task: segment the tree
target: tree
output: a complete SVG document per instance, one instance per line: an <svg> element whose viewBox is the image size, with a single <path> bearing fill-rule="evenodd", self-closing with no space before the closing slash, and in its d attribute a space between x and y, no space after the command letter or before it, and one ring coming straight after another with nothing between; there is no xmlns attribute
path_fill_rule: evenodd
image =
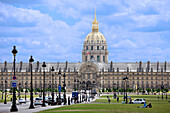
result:
<svg viewBox="0 0 170 113"><path fill-rule="evenodd" d="M21 88L21 92L23 92L23 88Z"/></svg>
<svg viewBox="0 0 170 113"><path fill-rule="evenodd" d="M155 90L156 89L152 88L152 92L155 92Z"/></svg>
<svg viewBox="0 0 170 113"><path fill-rule="evenodd" d="M167 88L164 89L166 93L167 92L170 90Z"/></svg>
<svg viewBox="0 0 170 113"><path fill-rule="evenodd" d="M104 92L104 88L103 87L102 92Z"/></svg>
<svg viewBox="0 0 170 113"><path fill-rule="evenodd" d="M146 90L148 93L149 96L149 92L152 90L149 88L148 88Z"/></svg>
<svg viewBox="0 0 170 113"><path fill-rule="evenodd" d="M41 89L39 88L34 89L38 92L41 92Z"/></svg>
<svg viewBox="0 0 170 113"><path fill-rule="evenodd" d="M112 92L112 91L109 87L108 92Z"/></svg>
<svg viewBox="0 0 170 113"><path fill-rule="evenodd" d="M156 91L157 93L160 92L160 88L157 88Z"/></svg>

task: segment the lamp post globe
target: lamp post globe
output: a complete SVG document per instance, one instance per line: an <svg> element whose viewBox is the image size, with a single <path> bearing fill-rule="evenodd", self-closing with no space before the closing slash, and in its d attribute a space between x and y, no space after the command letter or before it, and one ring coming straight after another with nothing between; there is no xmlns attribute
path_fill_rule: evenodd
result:
<svg viewBox="0 0 170 113"><path fill-rule="evenodd" d="M31 100L29 109L34 109L35 108L33 104L33 87L32 80L33 82L32 77L32 64L34 61L34 60L31 55L31 58L29 60L31 68L31 89L30 96Z"/></svg>
<svg viewBox="0 0 170 113"><path fill-rule="evenodd" d="M11 112L15 112L19 110L18 109L16 105L16 91L15 93L16 87L13 87L13 100L12 105L10 110ZM15 59L16 61L15 57L18 52L16 49L16 46L13 46L13 50L12 51L14 58L13 67L14 65L14 78L15 76Z"/></svg>
<svg viewBox="0 0 170 113"><path fill-rule="evenodd" d="M44 75L43 79L44 77L43 82L43 102L42 107L46 107L45 102L45 69L46 65L44 61L42 66L44 71L44 74L43 77Z"/></svg>
<svg viewBox="0 0 170 113"><path fill-rule="evenodd" d="M54 78L53 80L54 76L54 70L55 70L53 66L51 70L52 72L52 104L51 105L55 104L54 103Z"/></svg>

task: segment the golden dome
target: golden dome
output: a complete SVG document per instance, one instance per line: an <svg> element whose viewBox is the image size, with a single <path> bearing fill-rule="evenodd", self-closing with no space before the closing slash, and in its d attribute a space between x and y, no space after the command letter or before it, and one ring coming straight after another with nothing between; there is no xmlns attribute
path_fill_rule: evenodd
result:
<svg viewBox="0 0 170 113"><path fill-rule="evenodd" d="M102 33L98 32L92 32L90 33L86 36L85 43L106 43L105 37L104 37Z"/></svg>
<svg viewBox="0 0 170 113"><path fill-rule="evenodd" d="M99 32L98 23L98 21L96 19L96 10L95 13L95 18L93 22L91 23L93 24L92 27L92 32L87 35L85 41L85 43L106 43L105 37L104 37L102 33Z"/></svg>

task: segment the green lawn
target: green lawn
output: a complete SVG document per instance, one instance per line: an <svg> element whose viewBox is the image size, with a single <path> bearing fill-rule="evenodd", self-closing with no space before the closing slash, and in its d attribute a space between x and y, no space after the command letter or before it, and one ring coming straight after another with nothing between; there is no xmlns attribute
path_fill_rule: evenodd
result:
<svg viewBox="0 0 170 113"><path fill-rule="evenodd" d="M2 94L0 94L0 102L4 102L5 98L5 93L3 96L3 101L2 98ZM9 95L8 93L9 99L7 96L6 100L7 98L7 101L11 101L11 99L13 95ZM30 94L29 96L27 93L26 98L30 98ZM25 98L25 95L21 95L21 98ZM39 95L34 95L34 97L39 97ZM17 96L17 98L18 98L18 97Z"/></svg>
<svg viewBox="0 0 170 113"><path fill-rule="evenodd" d="M63 107L46 110L39 112L40 113L51 113L58 112L56 113L65 112L72 112L81 113L79 112L88 113L122 113L169 113L170 111L170 103L164 97L164 100L159 99L158 101L157 96L151 95L138 96L136 95L130 97L135 98L145 98L147 102L147 105L150 101L152 104L152 108L136 108L139 106L143 106L143 104L121 104L122 98L122 96L120 96L120 101L118 102L117 103L116 99L111 99L111 104L108 104L107 101L107 94L106 96L102 96L101 98L96 100L95 102L88 104L78 104L67 106L63 106ZM170 99L169 100L170 102Z"/></svg>

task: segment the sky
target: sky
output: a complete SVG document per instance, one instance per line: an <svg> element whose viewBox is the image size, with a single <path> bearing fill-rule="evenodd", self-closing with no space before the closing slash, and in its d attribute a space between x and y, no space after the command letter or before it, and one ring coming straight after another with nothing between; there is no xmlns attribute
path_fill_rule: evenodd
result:
<svg viewBox="0 0 170 113"><path fill-rule="evenodd" d="M138 62L140 61L145 62L149 61L154 62L162 62L170 60L170 0L0 0L0 63L9 62L13 62L13 56L11 52L15 44L18 51L16 58L18 62L23 61L23 63L28 63L30 56L32 55L35 61L46 62L64 62L66 61L75 63L80 61L82 61L82 54L83 44L87 35L92 31L92 20L94 20L94 14L96 8L96 13L99 24L99 31L104 35L108 45L109 57L108 55L109 62Z"/></svg>

